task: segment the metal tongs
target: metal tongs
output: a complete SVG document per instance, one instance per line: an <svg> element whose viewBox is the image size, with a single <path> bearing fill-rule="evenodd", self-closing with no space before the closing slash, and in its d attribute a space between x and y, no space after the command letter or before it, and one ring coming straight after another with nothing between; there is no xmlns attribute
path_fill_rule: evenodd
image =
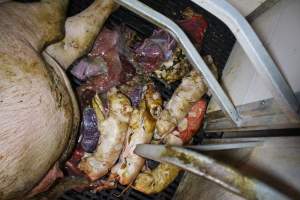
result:
<svg viewBox="0 0 300 200"><path fill-rule="evenodd" d="M191 172L217 184L229 191L247 199L259 199L270 200L289 199L289 198L262 182L256 179L244 176L238 171L215 160L201 153L207 151L228 150L246 148L252 148L262 144L262 141L242 141L244 142L224 143L206 144L202 145L182 147L178 146L159 145L149 144L140 144L135 148L134 152L142 157L160 162L168 163L179 167L187 171Z"/></svg>

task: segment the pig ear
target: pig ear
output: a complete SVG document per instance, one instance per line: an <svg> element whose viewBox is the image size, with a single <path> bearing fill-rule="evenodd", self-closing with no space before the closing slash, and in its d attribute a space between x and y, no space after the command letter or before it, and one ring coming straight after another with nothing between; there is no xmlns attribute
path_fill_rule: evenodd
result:
<svg viewBox="0 0 300 200"><path fill-rule="evenodd" d="M85 10L78 14L67 19L65 26L65 36L63 40L57 43L51 45L46 48L46 53L52 57L65 69L66 69L77 59L81 57L89 51L96 37L103 25L106 20L111 13L116 7L116 5L113 0L95 0L93 4L91 5Z"/></svg>

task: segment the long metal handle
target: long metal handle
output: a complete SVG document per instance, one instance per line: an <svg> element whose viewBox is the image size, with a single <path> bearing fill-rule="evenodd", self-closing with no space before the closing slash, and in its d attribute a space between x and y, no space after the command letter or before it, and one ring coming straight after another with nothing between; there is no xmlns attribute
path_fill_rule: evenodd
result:
<svg viewBox="0 0 300 200"><path fill-rule="evenodd" d="M187 36L179 26L171 20L165 16L146 5L142 3L137 0L114 0L118 3L133 12L155 24L160 27L170 32L173 36L179 43L186 54L189 61L195 68L201 72L213 94L217 99L219 104L222 108L235 123L238 126L240 126L242 121L236 109L231 101L225 93L220 85L208 67L199 54L196 49Z"/></svg>
<svg viewBox="0 0 300 200"><path fill-rule="evenodd" d="M274 97L274 98L280 107L287 115L292 120L299 120L299 103L292 89L285 79L282 75L279 69L274 62L271 57L268 53L252 28L243 16L231 5L225 0L191 0L195 3L206 10L214 15L226 24L233 33L247 55L262 78Z"/></svg>
<svg viewBox="0 0 300 200"><path fill-rule="evenodd" d="M144 157L150 159L155 160L159 162L166 162L177 166L189 171L215 183L228 190L238 195L250 200L280 200L289 199L288 197L262 182L258 180L244 176L238 171L232 168L220 163L213 159L200 153L192 152L194 151L187 150L181 147L173 147L161 145L141 144L143 145L137 145L135 152Z"/></svg>

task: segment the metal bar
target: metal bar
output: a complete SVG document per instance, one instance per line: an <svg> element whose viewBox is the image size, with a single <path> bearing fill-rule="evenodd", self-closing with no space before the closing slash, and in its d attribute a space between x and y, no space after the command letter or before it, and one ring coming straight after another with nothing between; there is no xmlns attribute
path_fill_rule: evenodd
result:
<svg viewBox="0 0 300 200"><path fill-rule="evenodd" d="M213 151L228 150L237 149L255 147L261 144L263 142L259 141L247 141L245 142L230 143L226 144L208 144L202 145L204 144L199 145L195 145L185 146L185 148L186 148L199 151Z"/></svg>
<svg viewBox="0 0 300 200"><path fill-rule="evenodd" d="M205 155L188 150L181 147L173 147L161 145L156 145L145 144L141 145L137 145L135 152L144 157L161 162L166 162L175 165L202 177L217 184L231 192L250 200L269 200L290 199L284 195L273 188L258 180L253 178L247 177L243 175L238 171L230 167L220 163L213 159Z"/></svg>
<svg viewBox="0 0 300 200"><path fill-rule="evenodd" d="M224 114L221 110L216 111L208 113L206 117L205 132L216 132L241 131L258 130L275 129L298 128L300 127L300 121L290 121L288 117L278 106L274 98L269 98L271 99L267 99L246 104L242 105L236 106L237 111L243 116L243 123L241 127L236 127L234 123L226 116ZM300 99L300 92L295 93L297 99Z"/></svg>
<svg viewBox="0 0 300 200"><path fill-rule="evenodd" d="M247 21L250 22L254 21L254 19L255 19L259 16L265 12L269 9L271 8L279 2L282 0L267 0L258 7L250 14L246 17Z"/></svg>
<svg viewBox="0 0 300 200"><path fill-rule="evenodd" d="M255 33L252 28L243 16L232 6L228 2L224 0L191 0L196 4L208 11L217 17L226 24L233 33L238 41L258 72L273 95L277 103L280 107L287 115L291 121L299 120L299 103L293 91L268 53Z"/></svg>
<svg viewBox="0 0 300 200"><path fill-rule="evenodd" d="M165 16L142 3L137 0L114 0L118 3L133 12L155 24L160 27L170 32L173 36L179 43L185 52L189 61L197 70L201 72L213 94L217 99L219 104L237 126L240 126L242 121L237 111L231 101L225 93L220 85L199 54L194 46L186 35L178 25L171 20Z"/></svg>

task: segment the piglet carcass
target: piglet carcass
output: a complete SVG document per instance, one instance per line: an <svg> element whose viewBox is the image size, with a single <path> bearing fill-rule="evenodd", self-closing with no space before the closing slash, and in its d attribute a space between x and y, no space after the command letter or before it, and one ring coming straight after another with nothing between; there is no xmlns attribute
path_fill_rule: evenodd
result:
<svg viewBox="0 0 300 200"><path fill-rule="evenodd" d="M67 8L68 0L41 0L40 2L26 3L7 1L0 1L0 125L0 199L22 199L46 176L48 171L57 163L65 159L72 146L77 130L79 122L79 115L78 106L69 82L64 72L76 59L82 56L91 48L92 44L104 22L115 7L113 0L96 0L89 8L75 16L65 19L65 15Z"/></svg>

